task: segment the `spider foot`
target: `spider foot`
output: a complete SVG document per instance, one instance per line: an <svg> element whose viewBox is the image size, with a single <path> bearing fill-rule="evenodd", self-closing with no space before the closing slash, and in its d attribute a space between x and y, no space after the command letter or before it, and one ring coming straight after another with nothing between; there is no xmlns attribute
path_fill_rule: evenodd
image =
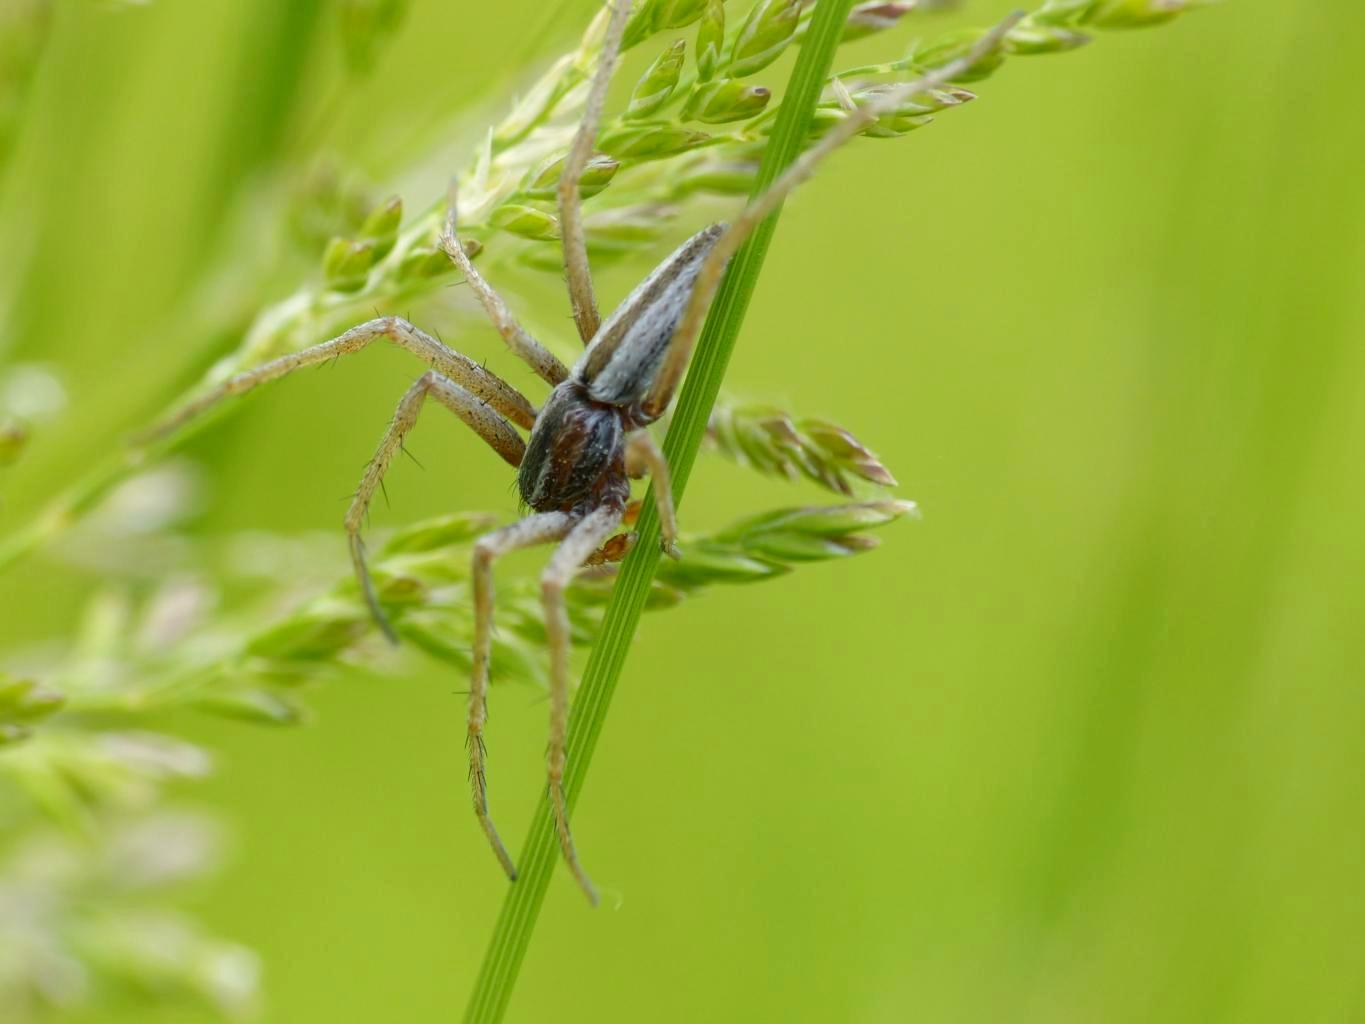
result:
<svg viewBox="0 0 1365 1024"><path fill-rule="evenodd" d="M349 540L350 551L358 583L372 619L386 640L393 646L399 646L398 635L383 610L365 559L364 545L357 533L351 533Z"/></svg>

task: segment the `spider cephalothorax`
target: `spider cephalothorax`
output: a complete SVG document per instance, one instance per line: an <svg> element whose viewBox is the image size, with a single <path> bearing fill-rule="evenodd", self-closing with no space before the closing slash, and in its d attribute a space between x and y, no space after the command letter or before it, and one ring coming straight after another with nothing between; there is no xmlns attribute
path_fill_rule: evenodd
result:
<svg viewBox="0 0 1365 1024"><path fill-rule="evenodd" d="M627 435L655 421L672 394L647 404L671 340L692 292L697 272L724 228L713 224L680 246L604 321L567 377L554 388L534 423L517 475L521 498L536 512L558 511L578 514L605 505L624 507L629 495Z"/></svg>
<svg viewBox="0 0 1365 1024"><path fill-rule="evenodd" d="M593 401L584 383L572 378L555 387L538 416L518 472L518 487L524 503L536 512L556 511L577 514L601 505L625 505L630 491L625 465L625 430L619 409Z"/></svg>

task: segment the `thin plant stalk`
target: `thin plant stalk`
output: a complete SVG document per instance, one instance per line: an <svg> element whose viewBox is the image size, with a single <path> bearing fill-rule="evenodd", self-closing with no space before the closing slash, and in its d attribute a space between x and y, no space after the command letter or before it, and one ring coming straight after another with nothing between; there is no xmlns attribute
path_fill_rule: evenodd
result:
<svg viewBox="0 0 1365 1024"><path fill-rule="evenodd" d="M569 734L565 789L570 808L576 804L660 558L659 525L653 501L647 495L638 527L639 540L623 565L574 705ZM774 210L733 257L713 303L663 447L670 464L675 503L680 503L781 210ZM519 861L519 880L509 888L465 1015L466 1024L494 1024L503 1020L559 854L548 797L540 801ZM759 197L801 153L853 0L821 0L792 74L772 140L765 153L753 194Z"/></svg>

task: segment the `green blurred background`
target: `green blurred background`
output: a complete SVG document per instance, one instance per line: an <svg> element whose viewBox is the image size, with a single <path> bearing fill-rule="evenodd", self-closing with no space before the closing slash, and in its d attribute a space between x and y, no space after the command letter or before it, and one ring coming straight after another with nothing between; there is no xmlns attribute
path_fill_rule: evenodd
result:
<svg viewBox="0 0 1365 1024"><path fill-rule="evenodd" d="M875 448L925 514L889 529L880 552L752 588L719 590L643 623L575 821L581 851L608 896L593 913L562 871L555 880L511 1010L514 1021L1365 1021L1365 703L1361 683L1365 417L1365 138L1360 131L1360 5L1244 0L1144 33L1108 33L1082 52L1013 63L979 89L983 99L903 141L854 145L787 207L729 377L729 390L842 422ZM595 4L577 0L546 28L542 0L418 2L373 71L320 121L341 76L327 3L229 0L123 6L70 1L58 13L4 187L0 220L0 360L50 363L74 403L4 478L6 533L203 362L175 328L205 269L241 222L252 176L311 142L307 130L383 187L407 193L405 170L467 111L458 151L523 80L513 73L563 49ZM220 774L183 795L228 814L237 836L229 868L193 902L210 926L264 954L270 1023L455 1020L469 991L505 886L466 808L462 680L418 659L400 676L349 673L314 694L315 725L278 732L194 718L173 724L220 752ZM194 445L210 489L201 531L338 529L345 496L412 370L401 354L380 352L273 388ZM400 465L378 527L463 507L513 514L508 471L458 426L426 424L416 445L427 471ZM538 692L511 685L495 692L491 742L495 813L517 841L541 788L546 707ZM40 559L0 583L5 645L68 634L88 581ZM683 517L694 528L821 496L707 458L691 482ZM857 52L882 55L954 21L986 24L1009 5L979 1L935 24L916 18ZM566 308L551 275L499 281L567 339ZM484 327L468 327L457 344L523 384L527 378ZM603 277L605 297L618 299L645 268L628 264ZM412 313L437 327L450 315L436 302ZM196 1020L180 1010L117 1020Z"/></svg>

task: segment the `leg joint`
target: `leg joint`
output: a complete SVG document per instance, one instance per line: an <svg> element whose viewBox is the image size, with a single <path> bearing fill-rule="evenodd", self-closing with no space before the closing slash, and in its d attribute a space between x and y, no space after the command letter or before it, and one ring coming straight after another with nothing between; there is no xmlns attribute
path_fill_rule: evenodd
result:
<svg viewBox="0 0 1365 1024"><path fill-rule="evenodd" d="M542 598L547 601L557 601L562 595L567 585L566 579L557 571L553 569L548 569L542 574L540 583Z"/></svg>
<svg viewBox="0 0 1365 1024"><path fill-rule="evenodd" d="M490 537L479 538L473 546L473 563L476 569L486 568L492 564L496 554L496 548Z"/></svg>
<svg viewBox="0 0 1365 1024"><path fill-rule="evenodd" d="M384 335L392 340L396 340L402 335L411 335L415 330L414 326L404 318L396 316L385 316L374 322L377 330Z"/></svg>

